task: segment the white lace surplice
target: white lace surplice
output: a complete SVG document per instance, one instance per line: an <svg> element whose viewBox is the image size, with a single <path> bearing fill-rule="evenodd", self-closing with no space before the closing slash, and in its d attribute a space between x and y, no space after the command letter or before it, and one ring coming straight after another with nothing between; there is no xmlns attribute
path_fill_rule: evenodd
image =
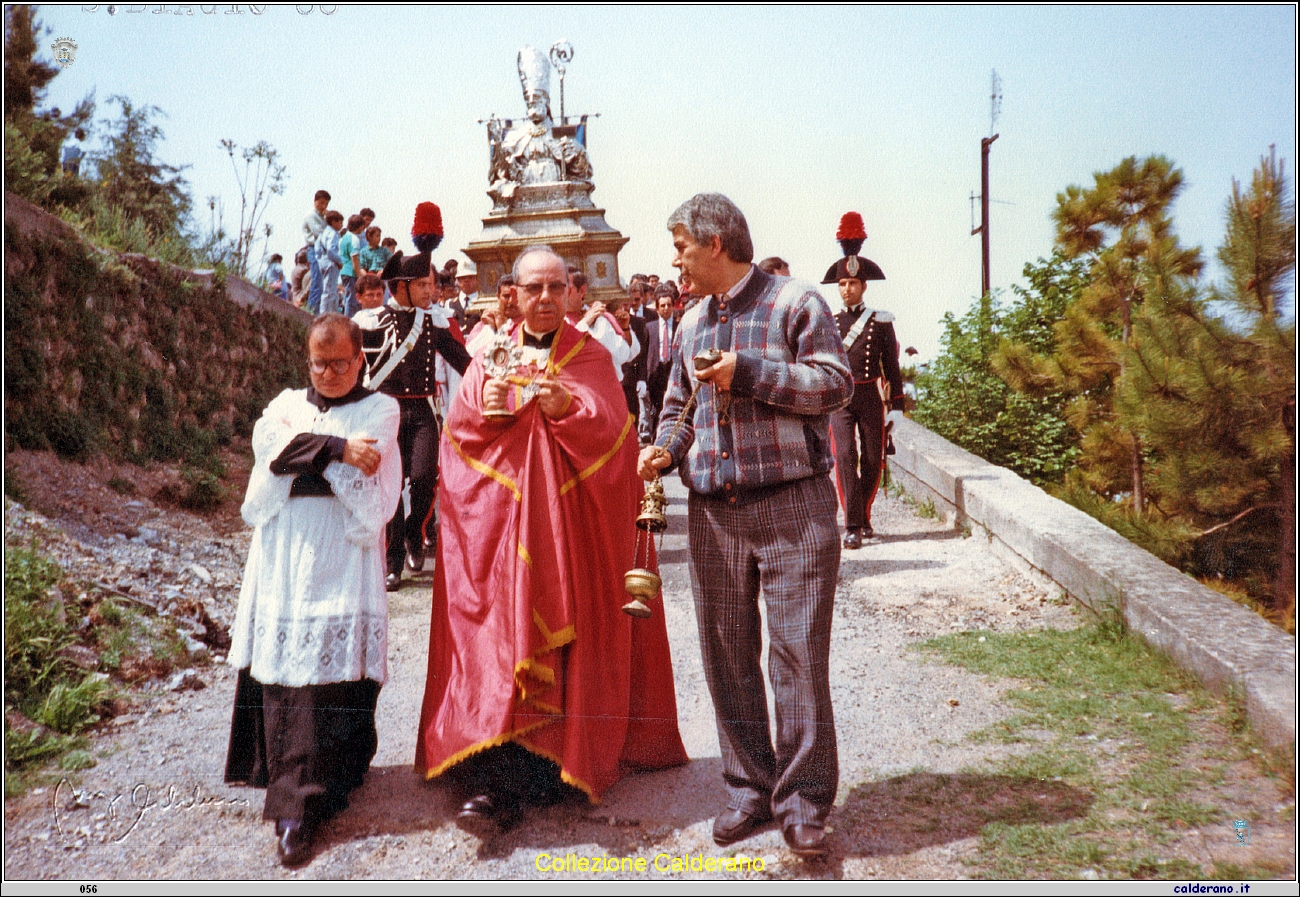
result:
<svg viewBox="0 0 1300 897"><path fill-rule="evenodd" d="M382 684L386 679L387 629L387 594L385 590L384 528L396 508L401 486L401 462L396 440L400 416L396 400L381 394L321 411L307 401L305 390L286 390L269 405L253 431L255 463L241 512L246 523L255 528L245 570L228 662L236 668L248 668L258 682L296 687L367 678ZM334 490L334 497L288 497L294 476L272 474L268 466L300 432L348 438L363 435L375 438L382 460L376 475L367 477L351 465L332 462L322 474Z"/></svg>

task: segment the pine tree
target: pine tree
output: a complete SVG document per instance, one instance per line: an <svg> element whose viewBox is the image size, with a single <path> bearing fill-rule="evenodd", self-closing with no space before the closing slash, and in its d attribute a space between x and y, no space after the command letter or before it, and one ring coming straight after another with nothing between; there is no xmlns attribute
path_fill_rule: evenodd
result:
<svg viewBox="0 0 1300 897"><path fill-rule="evenodd" d="M65 185L58 178L61 146L71 132L88 124L94 113L93 96L85 97L71 114L65 116L57 109L41 109L48 84L61 70L37 57L38 39L43 30L30 6L17 4L5 6L4 88L5 162L5 188L39 204L67 201Z"/></svg>
<svg viewBox="0 0 1300 897"><path fill-rule="evenodd" d="M5 21L6 33L4 63L4 113L7 121L26 115L33 115L44 96L46 86L59 72L58 68L36 58L37 42L41 27L28 4L5 5Z"/></svg>
<svg viewBox="0 0 1300 897"><path fill-rule="evenodd" d="M1157 508L1170 521L1188 527L1184 565L1195 572L1243 581L1254 595L1265 597L1275 619L1294 612L1294 466L1295 324L1286 320L1284 305L1295 266L1295 211L1282 166L1271 152L1257 168L1248 194L1235 182L1226 209L1226 237L1218 256L1228 272L1227 288L1211 290L1208 299L1176 294L1163 304L1147 306L1137 315L1116 402L1123 427L1141 433L1149 455L1151 489L1160 496Z"/></svg>
<svg viewBox="0 0 1300 897"><path fill-rule="evenodd" d="M1055 348L1047 354L1021 341L1004 341L993 360L994 367L1016 390L1041 397L1055 392L1071 396L1064 416L1080 434L1078 466L1066 486L1075 491L1083 489L1107 498L1127 496L1134 514L1144 515L1147 502L1143 450L1139 435L1121 422L1114 406L1115 387L1125 370L1125 349L1132 335L1134 309L1141 303L1163 304L1175 300L1201 272L1199 250L1182 248L1173 232L1169 209L1182 187L1182 173L1165 157L1153 156L1141 161L1129 156L1111 171L1095 173L1092 189L1072 186L1059 195L1056 212L1057 246L1064 258L1087 263L1087 285L1055 328Z"/></svg>
<svg viewBox="0 0 1300 897"><path fill-rule="evenodd" d="M184 234L191 205L187 183L181 175L183 169L165 164L155 157L156 145L165 136L153 119L163 113L155 105L137 106L127 97L118 95L108 99L121 107L121 117L108 125L105 151L96 157L99 179L99 191L104 201L130 219L137 219L162 240Z"/></svg>

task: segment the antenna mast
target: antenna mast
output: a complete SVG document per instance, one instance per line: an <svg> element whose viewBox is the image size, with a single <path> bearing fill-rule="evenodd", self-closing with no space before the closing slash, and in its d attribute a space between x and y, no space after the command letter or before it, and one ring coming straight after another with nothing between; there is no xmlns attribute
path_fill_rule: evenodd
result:
<svg viewBox="0 0 1300 897"><path fill-rule="evenodd" d="M990 136L981 139L981 223L979 227L972 230L972 235L977 233L981 234L982 257L982 295L987 295L991 290L990 275L989 195L989 150L991 145L1000 135L994 131L1001 111L1002 95L1001 79L993 69L991 79L990 116Z"/></svg>

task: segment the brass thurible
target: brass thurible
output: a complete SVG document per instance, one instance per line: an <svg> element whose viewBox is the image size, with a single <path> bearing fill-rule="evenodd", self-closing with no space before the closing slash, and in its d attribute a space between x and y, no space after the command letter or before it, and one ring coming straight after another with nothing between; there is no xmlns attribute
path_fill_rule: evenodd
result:
<svg viewBox="0 0 1300 897"><path fill-rule="evenodd" d="M648 484L641 502L639 515L636 519L636 526L641 530L655 534L664 532L667 528L666 507L667 502L662 481L658 476Z"/></svg>
<svg viewBox="0 0 1300 897"><path fill-rule="evenodd" d="M652 616L652 612L646 602L659 594L662 586L661 578L651 570L639 567L625 572L625 590L632 600L622 606L622 610L630 616L644 619Z"/></svg>
<svg viewBox="0 0 1300 897"><path fill-rule="evenodd" d="M634 567L625 574L625 590L632 599L622 607L623 612L638 618L649 618L653 613L645 602L659 594L662 584L661 578L649 568L649 542L653 534L661 533L667 529L666 498L661 480L657 478L648 484L641 502L640 513L636 520L637 529L635 562L640 559L642 540L646 542L645 557L646 567Z"/></svg>

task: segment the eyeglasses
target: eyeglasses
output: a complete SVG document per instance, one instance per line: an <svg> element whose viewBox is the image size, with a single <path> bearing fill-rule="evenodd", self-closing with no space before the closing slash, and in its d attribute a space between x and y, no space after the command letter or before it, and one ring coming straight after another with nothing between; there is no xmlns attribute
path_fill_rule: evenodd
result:
<svg viewBox="0 0 1300 897"><path fill-rule="evenodd" d="M352 364L356 361L355 357L348 359L337 359L331 360L309 359L308 366L312 373L319 375L324 374L327 369L337 376L341 376L347 373Z"/></svg>
<svg viewBox="0 0 1300 897"><path fill-rule="evenodd" d="M516 284L517 288L522 290L531 298L536 298L541 296L545 290L550 294L557 295L566 293L568 289L568 284L565 280L546 283Z"/></svg>

